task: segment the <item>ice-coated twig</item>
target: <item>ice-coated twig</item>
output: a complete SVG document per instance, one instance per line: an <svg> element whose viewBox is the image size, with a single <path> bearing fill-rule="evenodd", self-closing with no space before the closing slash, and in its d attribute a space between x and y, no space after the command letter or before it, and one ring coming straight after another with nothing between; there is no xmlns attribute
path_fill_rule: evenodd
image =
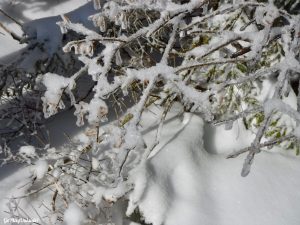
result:
<svg viewBox="0 0 300 225"><path fill-rule="evenodd" d="M251 165L253 161L255 154L260 152L260 144L261 140L271 121L275 108L271 108L269 109L265 109L265 115L264 119L262 123L258 129L256 136L252 143L250 149L249 147L249 152L244 162L244 163L241 174L244 177L248 175L250 173ZM278 78L279 82L277 82L276 88L272 99L277 99L281 97L282 95L282 89L284 85L284 82L287 78L287 70L283 69L280 74Z"/></svg>
<svg viewBox="0 0 300 225"><path fill-rule="evenodd" d="M227 7L221 7L220 9L213 11L213 12L202 17L198 20L190 24L183 28L182 29L182 30L186 30L190 29L204 21L217 15L232 12L243 7L248 6L252 6L254 7L261 6L265 5L263 3L251 2L242 2L244 3L232 5Z"/></svg>
<svg viewBox="0 0 300 225"><path fill-rule="evenodd" d="M281 143L288 140L296 139L297 138L293 135L288 135L278 138L276 138L272 140L264 142L265 143L260 143L258 147L261 149L262 148L277 145L275 144ZM254 148L250 146L251 147L247 147L238 151L234 152L230 154L226 157L227 159L231 158L235 158L240 155L247 152L252 150Z"/></svg>
<svg viewBox="0 0 300 225"><path fill-rule="evenodd" d="M253 108L251 109L247 109L235 115L228 117L224 119L216 120L212 121L211 123L217 126L228 123L229 122L235 121L239 119L247 116L251 114L258 113L260 113L264 111L263 107L258 106L258 107Z"/></svg>

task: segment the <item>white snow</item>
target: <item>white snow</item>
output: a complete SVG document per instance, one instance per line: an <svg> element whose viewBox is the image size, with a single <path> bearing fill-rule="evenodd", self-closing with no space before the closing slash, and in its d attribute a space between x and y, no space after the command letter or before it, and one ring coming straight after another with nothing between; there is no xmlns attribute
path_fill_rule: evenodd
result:
<svg viewBox="0 0 300 225"><path fill-rule="evenodd" d="M37 179L42 179L44 177L48 170L48 162L44 160L38 160L35 164L32 169L33 174L35 175Z"/></svg>
<svg viewBox="0 0 300 225"><path fill-rule="evenodd" d="M94 98L89 102L91 103L80 102L77 104L75 104L76 111L74 113L77 117L77 125L81 127L84 123L84 114L88 114L86 117L90 125L91 124L98 124L102 121L103 122L107 120L106 116L108 113L108 108L106 104L102 99L98 98Z"/></svg>
<svg viewBox="0 0 300 225"><path fill-rule="evenodd" d="M273 22L276 18L280 16L279 12L276 6L272 3L269 4L268 3L266 7L258 7L255 12L256 21L259 25L260 24L267 26L271 26Z"/></svg>
<svg viewBox="0 0 300 225"><path fill-rule="evenodd" d="M213 153L209 146L206 150L203 146L202 135L209 130L203 128L203 120L199 116L187 113L183 116L175 116L183 110L177 106L172 109L163 127L159 144L150 155L151 159L141 168L137 169L132 176L135 186L135 191L130 194L130 207L128 213L138 206L145 216L146 221L151 221L155 225L163 221L168 225L197 225L201 224L210 225L261 225L280 225L285 224L298 225L300 221L298 214L300 206L300 193L296 191L300 181L297 177L300 172L300 166L299 158L278 153L271 153L264 151L258 154L254 162L251 174L245 178L240 177L240 171L244 160L243 156L231 160L225 159L226 155L243 143L242 139L237 138L237 132L241 136L245 135L244 130L234 130L226 136L218 131L208 135L215 136L215 140L222 151L217 150ZM161 109L154 107L151 111L145 112L142 117L143 134L147 145L151 143L155 136L155 122ZM20 196L20 190L5 191L15 186L16 181L26 183L23 169L0 182L7 188L1 190L1 196ZM72 204L66 212L66 221L71 225L76 225L75 219L82 221L83 212L77 206ZM99 202L105 194L108 198L115 199L106 191L102 189L95 192L99 195L98 200ZM7 200L3 199L2 209ZM27 146L21 149L33 149ZM231 143L236 147L229 148ZM223 130L222 126L216 130Z"/></svg>
<svg viewBox="0 0 300 225"><path fill-rule="evenodd" d="M27 146L24 146L20 147L19 152L19 154L26 158L26 157L31 158L33 158L37 156L35 151L35 147L34 146L30 146L31 145Z"/></svg>
<svg viewBox="0 0 300 225"><path fill-rule="evenodd" d="M99 166L100 165L99 160L93 157L92 158L92 167L95 171Z"/></svg>
<svg viewBox="0 0 300 225"><path fill-rule="evenodd" d="M289 105L285 103L281 100L277 99L270 99L264 103L264 110L266 114L270 113L273 111L279 111L288 115L292 118L300 122L300 116L298 112Z"/></svg>
<svg viewBox="0 0 300 225"><path fill-rule="evenodd" d="M64 221L66 224L67 225L81 225L83 222L85 218L85 216L80 207L75 203L71 203L66 211L65 210L64 217Z"/></svg>
<svg viewBox="0 0 300 225"><path fill-rule="evenodd" d="M256 155L251 174L246 178L240 177L240 171L244 160L243 156L230 160L225 159L227 154L246 146L254 139L251 131L246 131L240 121L234 122L232 130L226 131L221 127L212 129L204 126L203 120L198 114L184 113L181 107L175 106L167 117L160 136L159 143L150 155L150 159L130 174L130 180L135 184L134 191L129 194L130 199L126 214L130 215L137 206L140 210L146 221L155 225L197 225L201 224L208 225L299 225L300 193L298 189L300 182L299 176L300 170L299 158L279 153L264 151ZM28 181L29 174L27 169L22 169L2 180L0 186L1 204L1 212L6 210L7 197L24 195L24 189L14 188ZM44 100L51 105L56 107L60 102L60 95L63 89L69 85L69 80L55 74L47 74L43 81L47 89ZM81 120L86 113L89 123L94 123L103 120L108 112L107 106L101 98L94 99L89 103L80 103L76 112ZM161 113L161 109L153 108L143 114L141 125L146 143L149 147L154 140L158 117ZM79 225L83 223L86 217L84 213L76 203L70 203L64 215L64 222L68 225ZM161 65L144 70L139 74L134 70L127 70L130 79L148 80L155 74L174 73L170 68ZM276 100L266 101L265 111L270 112L277 107L283 112L298 118L294 108L289 104ZM126 187L121 187L113 192L97 187L95 191L94 201L98 205L103 197L115 201L118 196L112 195L117 193L121 196ZM257 22L268 26L279 15L271 4L267 12L257 10ZM185 88L183 84L179 86L170 88L176 88L199 105L205 103L208 93L195 93ZM38 180L43 178L48 169L48 163L44 160L38 160L32 168ZM40 22L33 28L33 33L38 31L37 38L41 39L50 38L52 30L45 27L40 27ZM36 152L34 146L24 146L19 149L19 154L27 158L36 158ZM115 45L107 45L103 53L104 63L108 63ZM102 129L115 134L114 139L121 139L120 131L112 125ZM135 143L135 139L139 134L135 129L132 133L127 135L127 145ZM258 43L264 39L263 32L253 35L247 34ZM201 56L206 48L203 45L190 54ZM114 19L119 8L115 3L111 3L113 8L110 17ZM88 145L88 137L84 134L80 134L78 140ZM100 164L98 158L92 158L92 169L98 168ZM166 7L178 7L170 1L160 3ZM60 171L54 170L53 177L60 177ZM61 135L61 126L57 126L55 131ZM68 8L69 4L60 9L62 14ZM103 139L104 144L117 142ZM62 118L63 122L71 116L67 114ZM299 138L299 126L294 133ZM104 70L98 66L95 73ZM193 1L191 5L199 3L201 1ZM117 225L123 224L122 217ZM52 47L58 47L56 42ZM124 88L129 83L123 83ZM132 221L131 225L138 225ZM1 218L6 216L1 213ZM77 0L71 2L77 4ZM144 2L135 1L140 4Z"/></svg>
<svg viewBox="0 0 300 225"><path fill-rule="evenodd" d="M294 135L300 140L300 126L297 126L294 131Z"/></svg>
<svg viewBox="0 0 300 225"><path fill-rule="evenodd" d="M46 93L45 91L44 97L41 98L43 102L43 110L45 118L47 118L54 114L59 110L57 109L63 109L65 106L62 100L62 96L64 89L66 89L71 81L70 78L66 78L62 76L60 76L56 74L50 73L48 73L43 76L43 84L44 84L46 88Z"/></svg>
<svg viewBox="0 0 300 225"><path fill-rule="evenodd" d="M146 222L151 222L155 225L159 224L174 225L180 224L193 225L203 224L210 225L216 224L221 225L244 225L263 224L267 225L300 224L298 214L300 195L296 190L300 182L296 175L300 172L299 158L291 157L276 153L261 152L256 158L250 175L246 178L240 177L240 171L243 163L244 157L228 161L223 154L210 153L210 149L204 149L202 137L204 131L201 117L187 113L183 120L179 117L165 124L160 144L150 160L146 164L144 169L138 169L137 173L133 175L135 182L135 190L130 196L130 203L128 213L132 212L134 206L138 206L145 218ZM235 137L227 137L223 142L231 142ZM151 131L146 137L151 137ZM229 148L227 154L232 151ZM219 136L220 140L225 138Z"/></svg>
<svg viewBox="0 0 300 225"><path fill-rule="evenodd" d="M31 174L31 173L29 169L27 168L23 168L11 174L5 178L1 179L0 186L0 197L1 195L0 202L0 216L3 220L3 218L7 218L9 216L4 212L8 210L7 206L8 198L14 196L22 196L24 193L24 189L19 188L31 180L27 178L29 178Z"/></svg>
<svg viewBox="0 0 300 225"><path fill-rule="evenodd" d="M20 22L24 22L25 25L24 28L26 27L27 21L34 20L50 16L63 14L71 11L87 3L87 0L64 0L52 1L42 0L37 2L29 0L20 1L2 0L0 3L0 8L5 9L8 14ZM8 55L25 47L25 44L21 44L0 28L0 58L4 57ZM1 22L10 29L14 31L21 36L23 32L21 30L19 26L15 24L10 21L5 21L8 19L1 14L0 13L0 18ZM35 22L33 23L37 25L42 29L40 31L44 30L48 35L47 39L50 35L54 38L53 32L59 34L54 26L56 26L55 21L52 25L48 24L48 26L40 26L42 25ZM5 63L8 62L4 59L1 59L1 63ZM37 33L42 34L42 31Z"/></svg>

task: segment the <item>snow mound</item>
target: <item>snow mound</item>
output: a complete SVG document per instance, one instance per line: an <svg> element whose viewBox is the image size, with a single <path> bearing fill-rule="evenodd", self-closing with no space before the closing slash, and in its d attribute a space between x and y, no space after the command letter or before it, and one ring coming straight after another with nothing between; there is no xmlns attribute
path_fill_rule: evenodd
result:
<svg viewBox="0 0 300 225"><path fill-rule="evenodd" d="M253 165L252 172L247 178L240 177L240 172L245 157L239 157L232 160L225 159L226 155L216 153L212 154L210 150L203 147L203 136L206 131L201 117L195 114L183 113L181 108L175 106L166 119L160 138L160 142L152 152L148 161L133 171L130 177L135 186L134 191L129 194L129 204L127 210L129 216L137 207L147 222L156 225L197 225L201 224L210 225L280 225L284 224L295 225L300 224L299 212L300 204L300 193L296 190L300 185L298 177L300 173L300 167L299 158L292 156L264 151L258 154ZM156 135L157 121L160 109L154 108L143 113L141 126L144 130L143 134L147 145L151 145ZM25 177L20 178L20 175L24 169L5 180L2 185L8 193L2 191L1 197L22 196L25 190L9 188L13 187ZM83 223L85 218L84 213L74 202L66 210L64 220L67 225L74 225ZM122 210L113 211L115 225L127 224ZM7 200L2 200L1 205L3 210ZM26 145L25 152L32 148ZM51 195L46 198L51 200ZM98 167L96 161L94 167Z"/></svg>
<svg viewBox="0 0 300 225"><path fill-rule="evenodd" d="M243 165L244 157L231 160L225 159L226 155L209 153L203 146L204 123L201 117L194 114L185 113L181 116L170 118L163 129L159 145L154 149L150 159L141 167L137 169L131 176L135 185L134 191L130 194L127 215L131 214L137 207L143 216L146 222L155 225L197 225L201 224L210 225L257 225L261 224L268 225L277 225L288 224L293 225L300 224L298 213L300 206L300 194L296 190L300 184L300 180L296 178L300 172L299 159L286 155L264 151L257 155L250 175L246 178L240 177L240 171ZM153 139L155 129L144 135L148 145ZM151 118L146 122L151 125Z"/></svg>
<svg viewBox="0 0 300 225"><path fill-rule="evenodd" d="M138 206L144 217L147 223L151 223L158 225L163 223L168 224L175 224L172 217L176 216L176 220L182 217L181 222L176 224L188 224L182 220L188 216L197 215L198 207L194 207L197 202L196 197L200 191L197 180L199 169L198 163L201 157L201 148L203 148L202 137L203 129L203 120L199 117L186 112L182 120L178 119L168 124L168 129L162 133L163 139L159 148L161 148L145 165L143 173L139 172L136 176L135 190L131 195L130 202L139 202ZM171 132L173 130L177 131L175 133Z"/></svg>

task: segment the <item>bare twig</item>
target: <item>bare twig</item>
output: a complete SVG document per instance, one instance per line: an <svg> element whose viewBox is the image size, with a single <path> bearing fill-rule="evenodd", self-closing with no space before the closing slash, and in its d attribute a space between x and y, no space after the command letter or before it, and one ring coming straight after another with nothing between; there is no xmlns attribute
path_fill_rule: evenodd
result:
<svg viewBox="0 0 300 225"><path fill-rule="evenodd" d="M14 22L22 28L23 26L23 24L18 21L11 16L9 15L4 11L0 8L0 13L1 13L8 18Z"/></svg>

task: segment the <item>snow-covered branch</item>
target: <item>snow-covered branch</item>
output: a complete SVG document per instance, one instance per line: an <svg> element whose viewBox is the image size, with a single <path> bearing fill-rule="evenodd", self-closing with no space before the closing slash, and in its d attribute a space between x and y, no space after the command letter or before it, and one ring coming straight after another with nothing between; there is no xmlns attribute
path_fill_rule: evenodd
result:
<svg viewBox="0 0 300 225"><path fill-rule="evenodd" d="M46 118L53 116L67 105L74 108L78 127L88 121L87 131L61 152L46 146L48 152L39 160L50 161L42 177L45 188L32 190L25 197L35 194L49 186L53 189L52 208L53 214L64 212L65 206L76 208L72 202L76 202L83 208L93 205L103 210L122 198L128 198L127 194L136 188L133 177L137 173L142 173L153 151L160 143L162 127L173 104L180 104L184 111L200 115L205 121L215 125L226 124L226 129L230 129L235 121L242 120L246 129L251 130L255 135L251 145L229 155L228 158L234 158L243 153L247 153L242 172L243 177L248 175L255 156L266 147L270 148L287 143L295 149L299 149L298 125L288 130L284 121L277 119L278 115L285 114L300 124L299 105L299 87L295 88L291 84L294 78L299 84L300 65L299 60L299 18L280 8L272 1L242 1L235 3L221 1L215 6L208 0L174 1L128 1L108 0L102 6L100 1L94 1L97 13L88 17L95 27L76 21L66 14L55 21L62 33L68 37L66 42L59 41L51 44L46 41L43 45L35 44L43 49L46 45L50 50L57 48L64 50L56 56L63 58L70 55L72 59L76 58L76 68L66 73L67 68L72 68L72 63L63 66L64 70L54 70L46 69L33 71L41 71L40 83L44 89L42 98L43 112ZM156 107L161 110L155 123L157 129L152 143L147 146L142 134L143 128L142 118L144 113ZM284 102L284 97L295 92L298 96L298 111ZM267 81L272 81L274 89L271 95L261 99L263 83ZM115 105L126 110L117 113L117 120L113 120L111 115ZM76 95L76 90L80 87L88 89L86 98ZM46 57L44 62L38 65L53 65L60 60L51 61ZM89 221L100 221L99 215L89 215ZM87 88L85 82L79 82L83 77L90 81L92 85ZM129 206L138 206L138 197L133 203L130 199ZM20 159L32 162L31 158L27 156ZM27 125L21 122L18 127ZM37 165L46 165L38 161Z"/></svg>

